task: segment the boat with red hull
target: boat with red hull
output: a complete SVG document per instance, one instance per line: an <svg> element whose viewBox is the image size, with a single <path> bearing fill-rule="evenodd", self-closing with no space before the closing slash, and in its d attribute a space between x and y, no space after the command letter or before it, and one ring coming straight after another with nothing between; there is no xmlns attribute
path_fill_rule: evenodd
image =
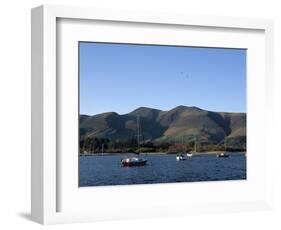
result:
<svg viewBox="0 0 281 230"><path fill-rule="evenodd" d="M121 161L121 162L124 167L137 166L142 166L146 165L147 161L147 160L142 158L136 157L129 157L131 158L126 158Z"/></svg>

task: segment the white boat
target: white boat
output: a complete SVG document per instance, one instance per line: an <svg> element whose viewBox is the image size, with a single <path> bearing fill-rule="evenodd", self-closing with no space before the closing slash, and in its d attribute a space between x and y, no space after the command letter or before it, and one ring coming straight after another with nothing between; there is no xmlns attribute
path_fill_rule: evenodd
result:
<svg viewBox="0 0 281 230"><path fill-rule="evenodd" d="M192 151L186 154L187 157L193 157L193 155L197 153L197 139L195 135L194 142L194 146Z"/></svg>
<svg viewBox="0 0 281 230"><path fill-rule="evenodd" d="M225 158L229 157L229 154L227 154L224 152L217 154L217 157L220 158Z"/></svg>
<svg viewBox="0 0 281 230"><path fill-rule="evenodd" d="M226 144L226 140L224 140L224 152L222 152L216 155L218 158L225 158L229 157L229 154L227 154L226 149L227 149Z"/></svg>
<svg viewBox="0 0 281 230"><path fill-rule="evenodd" d="M184 147L183 147L182 148L182 152L181 152L177 154L176 159L177 161L186 160L185 155ZM185 146L184 145L184 139L182 135L182 141L181 142L182 146Z"/></svg>
<svg viewBox="0 0 281 230"><path fill-rule="evenodd" d="M178 161L186 160L185 155L184 157L184 153L179 153L181 154L177 154L176 159Z"/></svg>
<svg viewBox="0 0 281 230"><path fill-rule="evenodd" d="M147 161L147 159L139 157L133 156L135 157L130 157L122 159L121 162L124 167L138 166L142 166L146 165ZM138 156L140 153L140 122L140 118L138 115L137 120L137 131L138 147Z"/></svg>

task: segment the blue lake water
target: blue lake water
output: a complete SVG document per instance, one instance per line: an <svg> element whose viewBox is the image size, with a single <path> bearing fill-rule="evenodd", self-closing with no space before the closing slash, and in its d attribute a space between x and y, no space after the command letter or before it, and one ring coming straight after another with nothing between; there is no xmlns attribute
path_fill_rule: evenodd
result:
<svg viewBox="0 0 281 230"><path fill-rule="evenodd" d="M94 186L117 185L142 184L164 183L185 182L206 181L229 180L239 180L246 179L246 157L240 153L233 153L227 158L218 158L214 155L203 155L195 156L184 161L176 161L176 155L158 154L154 154L142 156L146 158L148 162L146 166L132 167L122 167L121 162L120 162L125 156L118 155L98 156L79 156L79 186Z"/></svg>

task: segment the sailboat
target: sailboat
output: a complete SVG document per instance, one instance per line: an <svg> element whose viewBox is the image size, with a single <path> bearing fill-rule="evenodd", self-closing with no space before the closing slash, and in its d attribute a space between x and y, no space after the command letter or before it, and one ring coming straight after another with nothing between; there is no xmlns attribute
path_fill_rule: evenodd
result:
<svg viewBox="0 0 281 230"><path fill-rule="evenodd" d="M181 153L177 155L176 158L177 161L186 160L186 159L183 153Z"/></svg>
<svg viewBox="0 0 281 230"><path fill-rule="evenodd" d="M102 143L102 155L104 155L104 143Z"/></svg>
<svg viewBox="0 0 281 230"><path fill-rule="evenodd" d="M183 151L177 154L176 159L178 161L182 160L186 160L186 159L184 155L184 147L183 147ZM184 141L182 136L182 146L184 145Z"/></svg>
<svg viewBox="0 0 281 230"><path fill-rule="evenodd" d="M217 157L220 158L225 158L229 157L229 154L226 153L226 139L224 142L224 152L217 154Z"/></svg>
<svg viewBox="0 0 281 230"><path fill-rule="evenodd" d="M146 165L147 161L147 159L138 157L129 157L121 160L121 162L124 167L137 166L142 166ZM138 148L138 156L140 153L140 118L138 115L137 120L137 132Z"/></svg>
<svg viewBox="0 0 281 230"><path fill-rule="evenodd" d="M193 154L197 153L197 140L196 135L194 139L194 143L193 150L185 155L187 155L187 157L192 157L193 155Z"/></svg>

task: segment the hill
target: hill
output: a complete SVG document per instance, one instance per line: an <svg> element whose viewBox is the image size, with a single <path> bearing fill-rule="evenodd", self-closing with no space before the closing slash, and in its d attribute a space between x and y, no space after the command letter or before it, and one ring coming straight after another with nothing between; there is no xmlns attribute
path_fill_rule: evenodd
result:
<svg viewBox="0 0 281 230"><path fill-rule="evenodd" d="M234 148L246 148L246 113L237 113L215 112L204 110L197 107L179 106L168 111L163 111L151 108L141 107L127 114L120 115L114 112L109 112L90 116L84 115L80 115L80 140L99 138L117 141L126 141L135 139L136 135L136 123L137 117L140 117L141 128L141 132L143 143L151 142L156 143L176 143L184 141L186 143L195 142L205 144L223 144L226 140L227 146Z"/></svg>

